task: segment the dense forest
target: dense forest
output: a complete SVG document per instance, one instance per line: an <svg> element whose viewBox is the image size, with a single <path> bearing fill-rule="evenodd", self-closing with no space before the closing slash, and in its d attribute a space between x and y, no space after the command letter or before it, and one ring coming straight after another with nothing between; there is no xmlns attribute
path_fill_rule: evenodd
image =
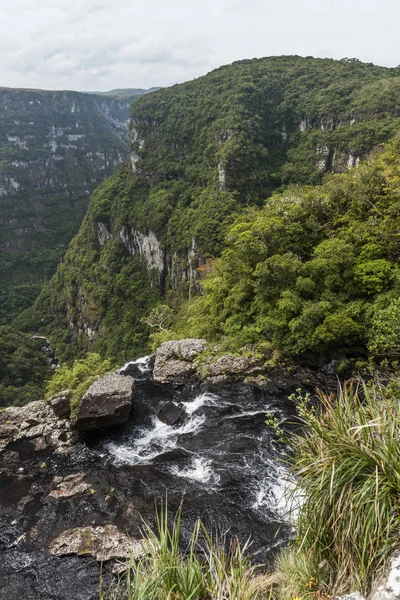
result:
<svg viewBox="0 0 400 600"><path fill-rule="evenodd" d="M365 356L367 326L360 324L377 296L388 291L394 280L393 257L385 243L384 250L355 248L356 227L373 228L374 214L365 222L361 212L375 200L362 200L359 210L347 187L354 187L357 197L382 194L379 186L369 188L359 175L339 176L365 159L374 148L394 137L400 126L400 116L397 99L400 83L400 71L345 59L340 61L295 57L274 57L235 63L216 70L202 78L142 97L134 103L131 113L132 154L124 166L94 192L86 218L52 281L44 288L34 308L17 317L16 326L47 332L59 356L67 361L92 350L119 362L148 350L149 328L142 321L155 305L166 302L175 311L201 291L203 275L229 244L206 284L207 297L221 315L204 326L213 337L236 335L246 341L262 338L295 355L311 349L330 353L338 338L345 351L350 345L358 355ZM239 269L230 276L242 278L223 301L223 312L210 290L228 257L239 250L235 237L256 239L257 222L261 222L259 248L253 248L249 261L250 280ZM340 174L321 188L297 190L291 186L319 184L333 173ZM268 227L274 231L279 226L283 232L275 235L275 251L264 241ZM344 316L349 329L344 338L337 330ZM257 269L255 289L246 288ZM333 239L338 227L350 232ZM288 206L289 215L283 218L281 205ZM290 272L289 282L281 282L274 269L285 279ZM336 267L328 257L338 254ZM323 261L330 263L324 272ZM366 324L373 318L370 310ZM386 310L386 300L379 300ZM257 212L266 202L267 208Z"/></svg>

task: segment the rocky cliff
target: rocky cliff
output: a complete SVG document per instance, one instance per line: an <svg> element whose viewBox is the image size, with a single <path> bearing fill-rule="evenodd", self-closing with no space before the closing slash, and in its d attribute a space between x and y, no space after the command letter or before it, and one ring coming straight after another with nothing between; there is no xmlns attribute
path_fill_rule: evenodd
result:
<svg viewBox="0 0 400 600"><path fill-rule="evenodd" d="M5 322L32 302L42 281L50 275L67 244L76 232L83 218L93 189L123 162L127 152L129 108L134 97L121 98L72 92L57 92L0 88L0 274L2 281L0 321Z"/></svg>
<svg viewBox="0 0 400 600"><path fill-rule="evenodd" d="M166 294L177 304L198 290L198 281L224 246L225 233L235 214L249 205L260 205L275 191L291 183L316 184L327 174L351 169L378 144L392 137L400 127L400 116L397 99L400 89L399 71L356 61L289 57L272 57L236 63L216 70L202 78L143 97L133 105L131 122L132 138L130 159L118 173L95 191L87 216L58 273L39 299L31 326L43 326L60 352L74 343L79 351L93 347L120 360L144 350L148 333L140 319Z"/></svg>

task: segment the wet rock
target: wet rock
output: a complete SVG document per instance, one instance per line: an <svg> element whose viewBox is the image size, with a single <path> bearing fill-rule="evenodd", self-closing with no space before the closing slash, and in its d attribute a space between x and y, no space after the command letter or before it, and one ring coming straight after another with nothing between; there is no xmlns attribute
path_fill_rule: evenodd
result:
<svg viewBox="0 0 400 600"><path fill-rule="evenodd" d="M133 385L133 379L128 376L124 376L112 373L95 381L90 387L82 399L79 409L74 421L74 429L81 431L91 431L110 427L126 423L129 417L132 407Z"/></svg>
<svg viewBox="0 0 400 600"><path fill-rule="evenodd" d="M81 555L90 555L95 557L97 561L107 561L113 559L126 559L130 554L134 559L144 554L144 549L142 540L135 539L127 536L119 531L117 527L113 525L107 525L96 527L79 527L71 529L65 531L50 543L49 550L50 554L57 556L64 556L74 554Z"/></svg>
<svg viewBox="0 0 400 600"><path fill-rule="evenodd" d="M136 381L145 381L149 379L149 374L152 370L154 365L154 357L150 356L138 360L129 362L116 372L120 375L130 376Z"/></svg>
<svg viewBox="0 0 400 600"><path fill-rule="evenodd" d="M160 420L164 423L168 425L174 425L180 421L184 419L185 413L184 409L178 405L173 402L166 402L161 408L157 415Z"/></svg>
<svg viewBox="0 0 400 600"><path fill-rule="evenodd" d="M157 349L153 373L153 378L157 381L165 383L183 384L189 377L196 372L197 364L195 360L200 353L206 349L206 340L202 339L189 339L165 342Z"/></svg>

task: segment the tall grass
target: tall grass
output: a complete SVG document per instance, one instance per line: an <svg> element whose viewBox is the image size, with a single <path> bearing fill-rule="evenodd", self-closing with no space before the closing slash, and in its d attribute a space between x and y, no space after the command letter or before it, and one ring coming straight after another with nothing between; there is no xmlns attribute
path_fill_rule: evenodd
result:
<svg viewBox="0 0 400 600"><path fill-rule="evenodd" d="M388 394L384 387L377 382L368 386L362 382L349 382L340 389L337 399L319 392L320 408L311 407L304 400L299 403L299 412L305 426L305 431L294 439L296 477L305 499L299 511L296 545L298 554L302 552L313 557L313 564L324 565L327 575L324 582L333 593L357 588L367 592L373 579L383 568L388 557L395 547L400 545L400 414L398 398Z"/></svg>
<svg viewBox="0 0 400 600"><path fill-rule="evenodd" d="M181 507L177 513L171 527L168 524L168 511L165 505L157 514L157 531L153 532L148 525L144 524L144 556L138 560L131 558L126 575L123 576L106 591L102 591L100 595L101 600L262 600L270 588L269 579L259 574L258 568L250 563L246 544L242 547L236 538L228 546L225 539L214 542L200 520L196 522L187 548L181 551Z"/></svg>

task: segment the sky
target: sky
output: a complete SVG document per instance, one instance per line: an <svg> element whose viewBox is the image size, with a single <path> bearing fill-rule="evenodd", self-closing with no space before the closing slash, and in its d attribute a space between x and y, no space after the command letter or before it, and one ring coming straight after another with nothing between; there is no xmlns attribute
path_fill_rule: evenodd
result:
<svg viewBox="0 0 400 600"><path fill-rule="evenodd" d="M400 44L398 32L400 17L400 0L133 0L0 0L0 86L52 89L98 90L104 91L116 88L147 88L155 86L166 86L193 79L217 67L240 59L285 54L334 58L355 57L367 62L388 66L400 65Z"/></svg>

